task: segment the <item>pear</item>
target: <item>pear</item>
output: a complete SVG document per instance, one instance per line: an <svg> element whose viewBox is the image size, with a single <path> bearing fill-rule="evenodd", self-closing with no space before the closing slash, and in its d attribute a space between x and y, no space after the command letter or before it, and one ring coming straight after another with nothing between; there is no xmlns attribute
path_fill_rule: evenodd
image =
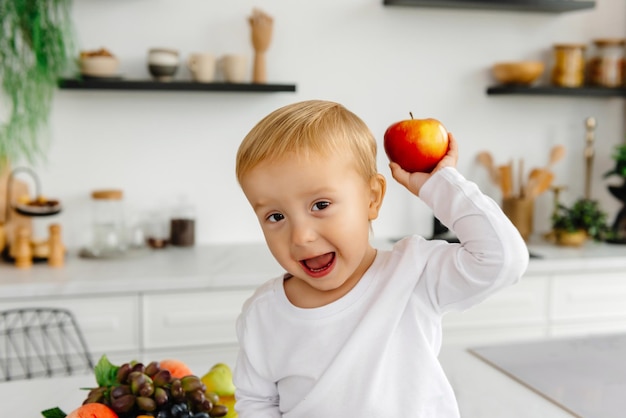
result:
<svg viewBox="0 0 626 418"><path fill-rule="evenodd" d="M233 396L235 392L235 387L232 378L232 370L226 363L217 363L203 376L201 377L201 381L206 385L206 392L212 392L216 394L220 397Z"/></svg>

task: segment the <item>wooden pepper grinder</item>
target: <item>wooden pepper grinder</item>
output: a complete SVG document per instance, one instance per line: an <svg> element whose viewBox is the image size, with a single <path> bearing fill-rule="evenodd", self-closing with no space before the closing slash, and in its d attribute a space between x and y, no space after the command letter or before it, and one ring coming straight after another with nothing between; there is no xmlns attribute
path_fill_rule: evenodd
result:
<svg viewBox="0 0 626 418"><path fill-rule="evenodd" d="M15 238L15 243L13 244L11 254L15 260L15 265L17 268L26 269L31 267L33 263L33 256L30 241L30 231L26 226L22 226L17 229L17 232Z"/></svg>
<svg viewBox="0 0 626 418"><path fill-rule="evenodd" d="M49 225L49 250L48 265L51 267L63 267L64 263L65 248L62 242L61 235L61 226L57 223Z"/></svg>
<svg viewBox="0 0 626 418"><path fill-rule="evenodd" d="M273 18L260 10L255 8L252 15L248 20L251 28L251 38L254 51L253 78L252 79L253 83L266 83L267 81L265 53L271 42L273 27Z"/></svg>
<svg viewBox="0 0 626 418"><path fill-rule="evenodd" d="M589 117L585 120L586 132L585 140L586 142L586 146L584 150L585 166L585 195L584 195L587 200L591 199L591 181L593 162L595 152L593 147L594 145L595 135L596 121L594 117Z"/></svg>

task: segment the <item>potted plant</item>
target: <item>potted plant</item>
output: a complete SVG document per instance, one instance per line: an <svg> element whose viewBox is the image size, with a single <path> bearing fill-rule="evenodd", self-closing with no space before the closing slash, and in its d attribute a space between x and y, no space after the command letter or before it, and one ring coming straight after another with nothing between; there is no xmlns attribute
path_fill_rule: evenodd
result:
<svg viewBox="0 0 626 418"><path fill-rule="evenodd" d="M582 198L574 203L571 207L558 203L552 216L552 226L556 243L562 245L582 245L588 237L598 241L603 240L609 235L610 229L607 223L607 214L599 208L598 201Z"/></svg>
<svg viewBox="0 0 626 418"><path fill-rule="evenodd" d="M71 21L71 0L12 0L0 2L0 72L1 88L0 95L7 106L0 115L0 174L8 164L22 160L33 163L44 155L45 145L42 134L47 125L52 104L53 94L56 89L59 77L74 64L72 57L74 53L73 28ZM6 120L1 118L6 114Z"/></svg>
<svg viewBox="0 0 626 418"><path fill-rule="evenodd" d="M607 178L613 176L620 176L622 180L622 185L609 185L608 188L612 195L617 199L622 202L622 208L618 213L612 225L611 229L614 236L609 238L609 242L620 243L626 243L626 144L623 144L616 147L614 154L612 156L615 162L615 164L613 168L605 173L603 177Z"/></svg>

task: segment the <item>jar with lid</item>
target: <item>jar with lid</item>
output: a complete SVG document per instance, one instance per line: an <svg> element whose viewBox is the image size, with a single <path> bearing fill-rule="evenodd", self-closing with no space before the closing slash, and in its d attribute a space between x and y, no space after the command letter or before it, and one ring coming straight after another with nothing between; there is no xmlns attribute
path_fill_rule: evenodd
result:
<svg viewBox="0 0 626 418"><path fill-rule="evenodd" d="M554 44L554 62L551 79L554 86L563 87L580 87L584 84L585 78L585 53L586 45L582 44Z"/></svg>
<svg viewBox="0 0 626 418"><path fill-rule="evenodd" d="M195 246L195 219L196 215L194 206L183 199L173 211L170 222L170 244L174 246L185 247Z"/></svg>
<svg viewBox="0 0 626 418"><path fill-rule="evenodd" d="M123 205L123 191L115 189L108 189L106 190L96 190L92 192L93 222L93 229L92 250L97 254L122 252L126 250L127 244L125 237L125 229Z"/></svg>
<svg viewBox="0 0 626 418"><path fill-rule="evenodd" d="M588 76L589 84L597 86L608 87L618 87L624 85L624 68L625 64L624 55L625 55L624 48L626 40L617 38L611 38L607 39L595 39L593 43L595 47L595 55L589 60L588 67Z"/></svg>

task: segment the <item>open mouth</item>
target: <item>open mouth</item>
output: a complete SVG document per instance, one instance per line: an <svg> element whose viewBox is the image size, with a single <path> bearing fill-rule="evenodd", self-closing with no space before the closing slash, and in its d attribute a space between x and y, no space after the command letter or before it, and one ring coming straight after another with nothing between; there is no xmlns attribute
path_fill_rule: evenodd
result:
<svg viewBox="0 0 626 418"><path fill-rule="evenodd" d="M313 276L320 276L330 270L334 263L335 259L335 252L331 252L322 255L300 261L300 263L309 274Z"/></svg>

